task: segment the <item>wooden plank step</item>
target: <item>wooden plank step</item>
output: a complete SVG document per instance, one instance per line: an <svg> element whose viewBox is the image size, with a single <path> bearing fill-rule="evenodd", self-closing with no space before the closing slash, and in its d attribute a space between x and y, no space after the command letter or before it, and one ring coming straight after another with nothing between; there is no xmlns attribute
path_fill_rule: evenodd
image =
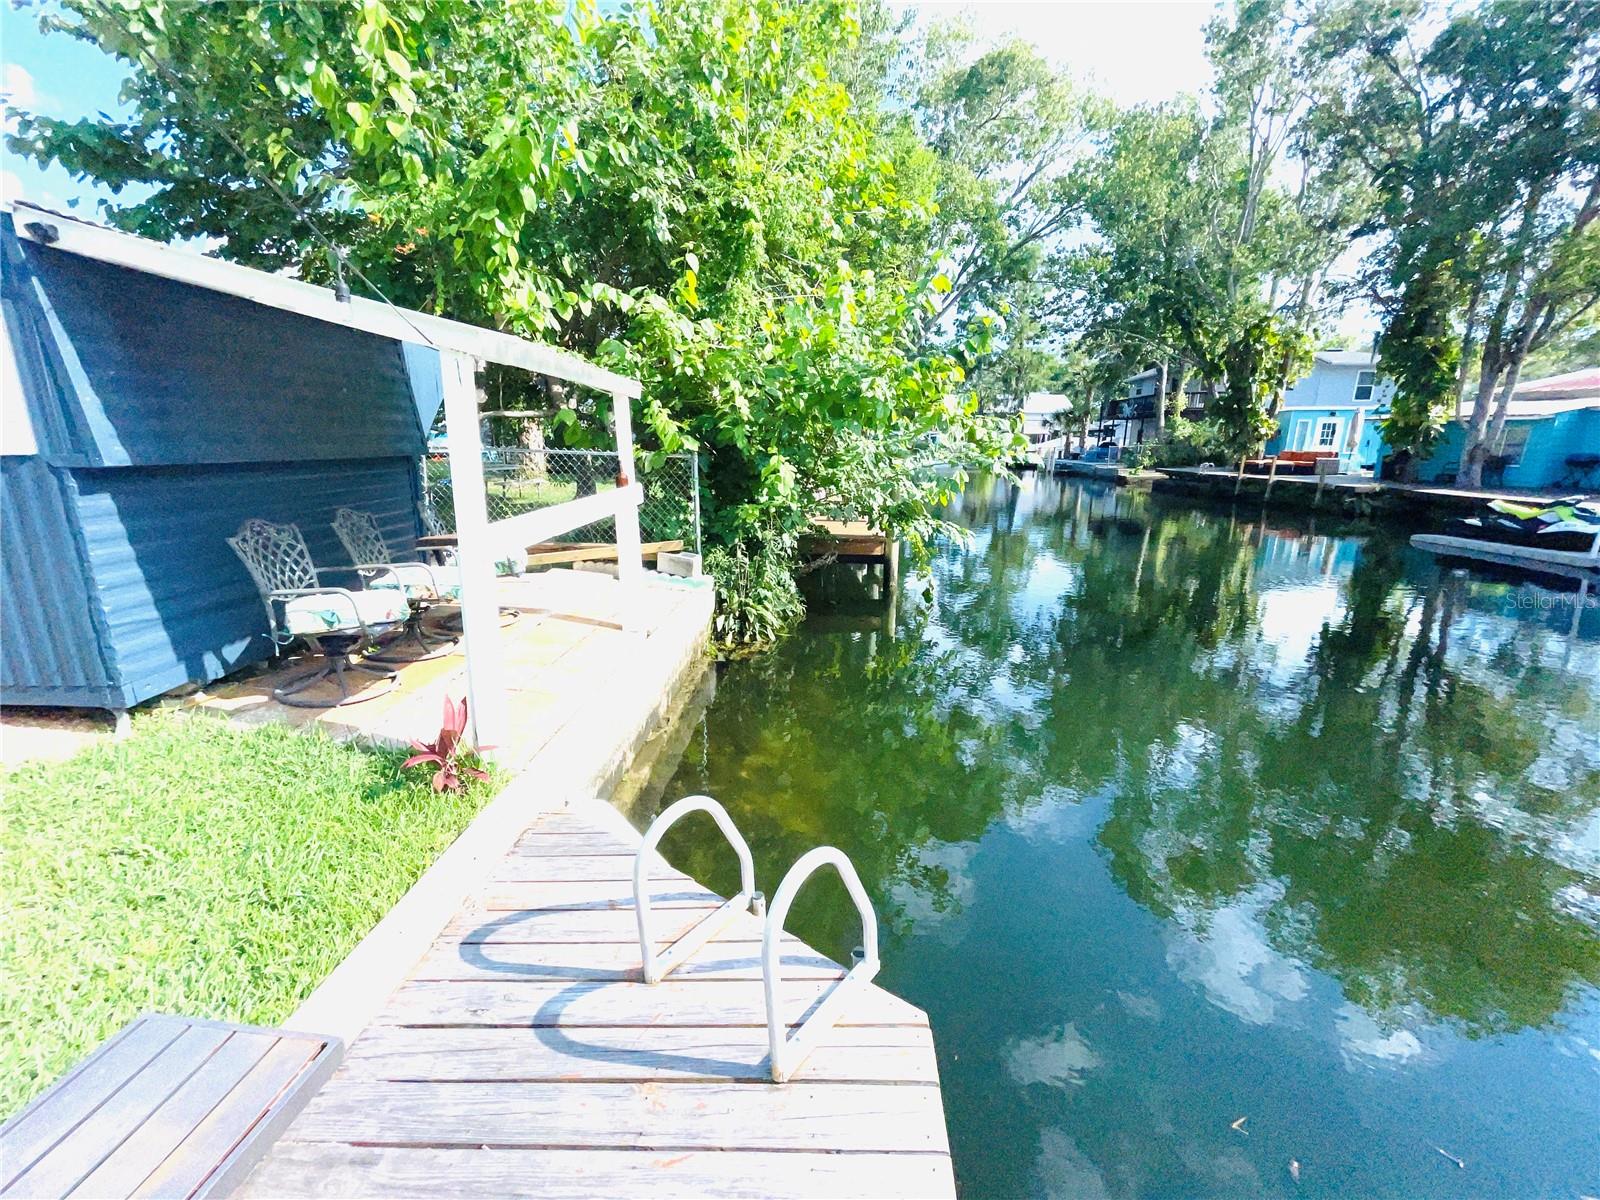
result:
<svg viewBox="0 0 1600 1200"><path fill-rule="evenodd" d="M635 860L632 854L541 856L527 856L515 854L504 857L495 868L493 877L498 880L536 882L584 881L593 883L632 881ZM647 878L691 882L690 877L662 862L650 869Z"/></svg>
<svg viewBox="0 0 1600 1200"><path fill-rule="evenodd" d="M553 913L566 913L582 911L626 910L631 916L636 908L631 878L627 880L492 881L474 897L482 909ZM718 907L723 898L684 877L649 881L652 909Z"/></svg>
<svg viewBox="0 0 1600 1200"><path fill-rule="evenodd" d="M453 1200L458 1197L511 1196L536 1192L541 1200L591 1200L595 1197L626 1196L643 1200L700 1200L705 1197L791 1197L800 1200L832 1200L844 1196L869 1196L892 1200L955 1195L950 1157L939 1154L728 1153L715 1151L448 1149L283 1143L236 1195L254 1200L373 1195L403 1200Z"/></svg>
<svg viewBox="0 0 1600 1200"><path fill-rule="evenodd" d="M338 1062L339 1042L304 1034L162 1015L141 1017L104 1045L0 1130L0 1195L11 1196L123 1197L140 1194L205 1195L232 1187Z"/></svg>
<svg viewBox="0 0 1600 1200"><path fill-rule="evenodd" d="M576 1033L504 1028L374 1028L353 1043L337 1079L425 1081L536 1082L685 1080L689 1079L770 1082L766 1030L752 1027L673 1027L653 1029L597 1027ZM927 1027L835 1027L809 1057L795 1077L798 1082L897 1082L927 1084L938 1083L932 1036Z"/></svg>
<svg viewBox="0 0 1600 1200"><path fill-rule="evenodd" d="M609 835L578 836L555 833L545 834L526 834L516 843L511 852L511 857L526 858L569 857L574 856L618 856L632 858L638 849L619 838Z"/></svg>
<svg viewBox="0 0 1600 1200"><path fill-rule="evenodd" d="M533 979L604 982L641 981L642 970L637 943L570 944L556 943L446 943L433 946L411 974L414 980L500 980ZM673 979L761 979L761 943L713 941L673 973ZM781 956L784 978L837 978L843 967L797 943Z"/></svg>
<svg viewBox="0 0 1600 1200"><path fill-rule="evenodd" d="M633 983L513 981L410 982L395 992L374 1025L496 1025L541 1028L573 1028L593 1026L766 1026L766 1011L761 984L757 981L669 980L653 986ZM842 1013L839 1025L927 1025L925 1013L880 988L867 986ZM785 1019L797 1024L828 988L828 980L786 980L782 995Z"/></svg>
<svg viewBox="0 0 1600 1200"><path fill-rule="evenodd" d="M570 911L517 910L476 908L454 914L439 937L438 942L502 942L599 944L620 942L637 944L637 923L632 909L612 908ZM717 906L664 907L653 915L654 932L661 941L672 941ZM762 934L761 921L747 914L735 913L719 935L724 940L759 940ZM784 942L799 941L791 934L785 933Z"/></svg>
<svg viewBox="0 0 1600 1200"><path fill-rule="evenodd" d="M948 1153L938 1087L921 1085L697 1083L532 1083L366 1082L350 1080L313 1098L289 1135L294 1141L546 1148L629 1146L655 1149L808 1150L822 1145L839 1152Z"/></svg>

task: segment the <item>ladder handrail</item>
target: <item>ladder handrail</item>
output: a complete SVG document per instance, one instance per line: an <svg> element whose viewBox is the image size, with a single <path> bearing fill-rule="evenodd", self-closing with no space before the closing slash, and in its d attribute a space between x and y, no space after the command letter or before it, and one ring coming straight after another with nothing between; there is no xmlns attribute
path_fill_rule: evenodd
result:
<svg viewBox="0 0 1600 1200"><path fill-rule="evenodd" d="M657 983L684 961L716 932L737 909L751 908L758 895L755 890L753 857L746 841L723 806L709 796L693 795L679 800L660 813L650 824L636 853L633 876L633 889L644 981L649 984ZM712 817L739 859L741 891L684 933L660 954L656 952L650 928L651 905L648 885L647 868L661 838L674 823L691 812L706 812Z"/></svg>
<svg viewBox="0 0 1600 1200"><path fill-rule="evenodd" d="M833 1026L845 997L870 982L880 968L876 914L851 860L840 850L829 845L812 849L795 862L781 882L769 908L763 932L762 970L769 1039L770 1071L775 1082L785 1082L795 1073L814 1047L815 1038ZM777 990L781 983L780 954L784 920L801 886L820 868L830 864L837 870L861 918L863 934L863 957L826 991L808 1018L789 1036L779 1015Z"/></svg>

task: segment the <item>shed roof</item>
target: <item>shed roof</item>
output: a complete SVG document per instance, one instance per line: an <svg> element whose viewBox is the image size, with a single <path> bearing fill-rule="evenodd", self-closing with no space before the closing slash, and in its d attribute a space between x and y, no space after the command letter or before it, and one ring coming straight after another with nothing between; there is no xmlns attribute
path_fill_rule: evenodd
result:
<svg viewBox="0 0 1600 1200"><path fill-rule="evenodd" d="M5 403L9 415L30 417L32 441L6 439L5 454L40 453L57 466L103 468L370 458L421 454L423 435L401 347L392 339L299 315L15 237L11 215L0 214L5 344L20 385Z"/></svg>
<svg viewBox="0 0 1600 1200"><path fill-rule="evenodd" d="M340 300L332 290L284 275L270 273L124 233L22 201L0 207L14 212L18 236L62 251L219 292L323 322L382 336L401 342L452 351L570 381L612 394L634 398L642 394L639 381L602 369L577 355L509 334L361 297Z"/></svg>

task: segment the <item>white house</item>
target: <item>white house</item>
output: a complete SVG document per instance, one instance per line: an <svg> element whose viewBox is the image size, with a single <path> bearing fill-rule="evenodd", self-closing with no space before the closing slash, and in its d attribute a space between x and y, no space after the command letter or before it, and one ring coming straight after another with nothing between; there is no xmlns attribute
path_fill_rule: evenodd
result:
<svg viewBox="0 0 1600 1200"><path fill-rule="evenodd" d="M1121 446L1132 446L1154 437L1157 426L1156 394L1160 386L1160 368L1151 368L1125 378L1126 393L1124 399L1107 401L1103 408L1103 422L1108 431L1105 435ZM1183 416L1195 420L1203 413L1205 384L1197 375L1192 373L1185 378ZM1169 374L1169 392L1176 377Z"/></svg>
<svg viewBox="0 0 1600 1200"><path fill-rule="evenodd" d="M1363 437L1375 409L1385 407L1394 394L1393 383L1378 376L1375 350L1323 350L1315 353L1311 371L1286 390L1278 416L1279 432L1267 443L1268 454L1286 450L1334 450L1347 460L1346 469L1372 468L1375 463L1362 461ZM1376 447L1375 438L1368 437L1365 444Z"/></svg>
<svg viewBox="0 0 1600 1200"><path fill-rule="evenodd" d="M1020 409L1023 420L1023 432L1031 447L1058 436L1051 423L1057 415L1071 407L1068 397L1062 394L1043 392L1034 392L1027 395Z"/></svg>

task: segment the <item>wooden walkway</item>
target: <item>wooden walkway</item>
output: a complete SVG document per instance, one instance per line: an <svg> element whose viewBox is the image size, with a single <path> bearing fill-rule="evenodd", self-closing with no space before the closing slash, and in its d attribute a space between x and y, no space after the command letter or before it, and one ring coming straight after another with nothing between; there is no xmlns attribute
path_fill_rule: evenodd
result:
<svg viewBox="0 0 1600 1200"><path fill-rule="evenodd" d="M608 804L590 802L536 818L435 940L378 1016L353 1043L341 1068L269 1152L240 1194L258 1197L341 1196L954 1196L954 1188L932 1037L924 1013L879 988L867 988L790 1084L769 1082L760 966L760 922L742 915L676 973L655 987L642 984L630 885L637 835ZM660 934L673 938L721 900L658 858L652 869ZM844 970L795 939L785 959L784 1001L795 1023Z"/></svg>

